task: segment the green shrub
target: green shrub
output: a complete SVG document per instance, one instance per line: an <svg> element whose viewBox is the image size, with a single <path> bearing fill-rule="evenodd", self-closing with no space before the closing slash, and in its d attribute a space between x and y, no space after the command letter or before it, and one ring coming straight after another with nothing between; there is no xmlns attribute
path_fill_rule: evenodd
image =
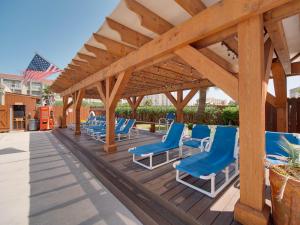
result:
<svg viewBox="0 0 300 225"><path fill-rule="evenodd" d="M224 124L229 125L229 124L232 125L238 125L239 117L239 108L236 106L227 106L229 107L225 107L222 112L222 117Z"/></svg>

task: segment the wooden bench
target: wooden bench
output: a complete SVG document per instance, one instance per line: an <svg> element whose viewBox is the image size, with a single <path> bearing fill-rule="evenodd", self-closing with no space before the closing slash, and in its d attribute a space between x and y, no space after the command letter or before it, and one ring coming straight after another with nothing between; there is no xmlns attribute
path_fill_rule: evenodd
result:
<svg viewBox="0 0 300 225"><path fill-rule="evenodd" d="M155 133L156 130L155 125L158 125L154 122L140 121L136 121L135 125L136 123L136 125L139 124L150 124L150 126L149 131L153 133Z"/></svg>

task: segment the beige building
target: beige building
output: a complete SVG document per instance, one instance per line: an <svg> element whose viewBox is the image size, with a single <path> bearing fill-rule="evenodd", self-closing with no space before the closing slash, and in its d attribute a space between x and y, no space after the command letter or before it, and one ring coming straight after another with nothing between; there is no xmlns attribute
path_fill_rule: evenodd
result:
<svg viewBox="0 0 300 225"><path fill-rule="evenodd" d="M165 94L156 94L158 95L153 95L145 96L142 102L142 104L148 99L150 99L151 100L153 105L156 106L170 106L172 105L170 101L168 99Z"/></svg>
<svg viewBox="0 0 300 225"><path fill-rule="evenodd" d="M9 92L21 94L31 95L36 96L40 96L42 93L43 88L52 84L53 80L43 80L38 82L32 81L24 83L21 81L23 81L22 76L18 75L6 74L1 74L0 72L0 83L2 87L4 87L5 92Z"/></svg>

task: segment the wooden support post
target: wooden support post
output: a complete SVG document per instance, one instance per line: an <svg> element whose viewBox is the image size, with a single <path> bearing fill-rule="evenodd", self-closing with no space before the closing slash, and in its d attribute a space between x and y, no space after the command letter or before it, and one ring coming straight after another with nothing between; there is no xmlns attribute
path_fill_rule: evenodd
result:
<svg viewBox="0 0 300 225"><path fill-rule="evenodd" d="M129 70L121 73L117 76L116 82L114 77L110 77L106 78L106 98L105 102L106 116L106 145L104 146L104 150L109 153L114 153L117 149L115 142L115 109L120 98L126 86L129 81L131 74L132 76L132 72L133 71Z"/></svg>
<svg viewBox="0 0 300 225"><path fill-rule="evenodd" d="M183 108L181 104L183 100L183 90L178 90L177 93L177 99L176 114L176 121L179 122L183 122L184 120Z"/></svg>
<svg viewBox="0 0 300 225"><path fill-rule="evenodd" d="M63 99L63 110L62 115L61 128L67 128L67 121L66 123L67 118L67 114L66 112L69 107L74 104L74 100L72 100L72 101L68 103L69 97L70 96L64 96Z"/></svg>
<svg viewBox="0 0 300 225"><path fill-rule="evenodd" d="M282 132L288 132L288 112L287 95L287 91L286 76L283 68L281 64L279 63L275 63L273 64L272 65L272 72L274 81L274 85L276 100L277 120L277 131Z"/></svg>
<svg viewBox="0 0 300 225"><path fill-rule="evenodd" d="M197 115L197 119L199 122L203 122L201 121L204 117L206 102L207 89L206 87L204 88L200 88L199 93L199 98L198 107L196 115Z"/></svg>
<svg viewBox="0 0 300 225"><path fill-rule="evenodd" d="M248 224L267 225L269 221L270 210L265 203L265 170L264 166L265 146L265 95L264 91L265 85L265 81L263 39L263 21L262 16L254 16L238 25L239 66L240 73L239 78L239 89L238 87L240 127L239 131L240 139L240 198L235 207L234 218L239 222L243 224Z"/></svg>
<svg viewBox="0 0 300 225"><path fill-rule="evenodd" d="M76 96L75 101L75 135L79 135L81 134L80 125L80 110L81 106L85 91L85 89L81 89L74 95Z"/></svg>
<svg viewBox="0 0 300 225"><path fill-rule="evenodd" d="M105 106L106 112L106 145L104 146L104 150L109 153L115 152L117 149L115 143L115 105L111 105L111 107L109 103L109 98L113 89L114 85L114 78L112 77L110 77L106 79L106 98L105 102L106 102Z"/></svg>
<svg viewBox="0 0 300 225"><path fill-rule="evenodd" d="M66 114L68 102L68 96L63 96L63 104L62 117L61 124L61 128L67 128L66 120L67 118L67 114Z"/></svg>
<svg viewBox="0 0 300 225"><path fill-rule="evenodd" d="M184 117L183 110L184 108L192 98L197 92L197 89L192 89L187 95L184 99L183 96L183 90L181 90L177 91L177 98L176 100L170 92L165 92L166 97L169 99L176 109L176 121L179 122L184 122Z"/></svg>
<svg viewBox="0 0 300 225"><path fill-rule="evenodd" d="M130 97L126 98L127 102L128 102L132 110L132 112L131 117L136 119L137 117L137 109L141 102L144 96L141 96L137 97L135 96L131 98Z"/></svg>

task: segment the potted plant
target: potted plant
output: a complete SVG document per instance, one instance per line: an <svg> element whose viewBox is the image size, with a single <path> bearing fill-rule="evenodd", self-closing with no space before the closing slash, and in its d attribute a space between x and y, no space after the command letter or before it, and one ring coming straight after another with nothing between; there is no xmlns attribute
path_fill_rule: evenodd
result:
<svg viewBox="0 0 300 225"><path fill-rule="evenodd" d="M280 165L272 165L270 168L270 179L271 191L272 213L273 220L275 225L300 225L300 145L292 144L283 137L282 136L280 146L281 144L282 149L288 153L289 157L287 158L287 162Z"/></svg>

